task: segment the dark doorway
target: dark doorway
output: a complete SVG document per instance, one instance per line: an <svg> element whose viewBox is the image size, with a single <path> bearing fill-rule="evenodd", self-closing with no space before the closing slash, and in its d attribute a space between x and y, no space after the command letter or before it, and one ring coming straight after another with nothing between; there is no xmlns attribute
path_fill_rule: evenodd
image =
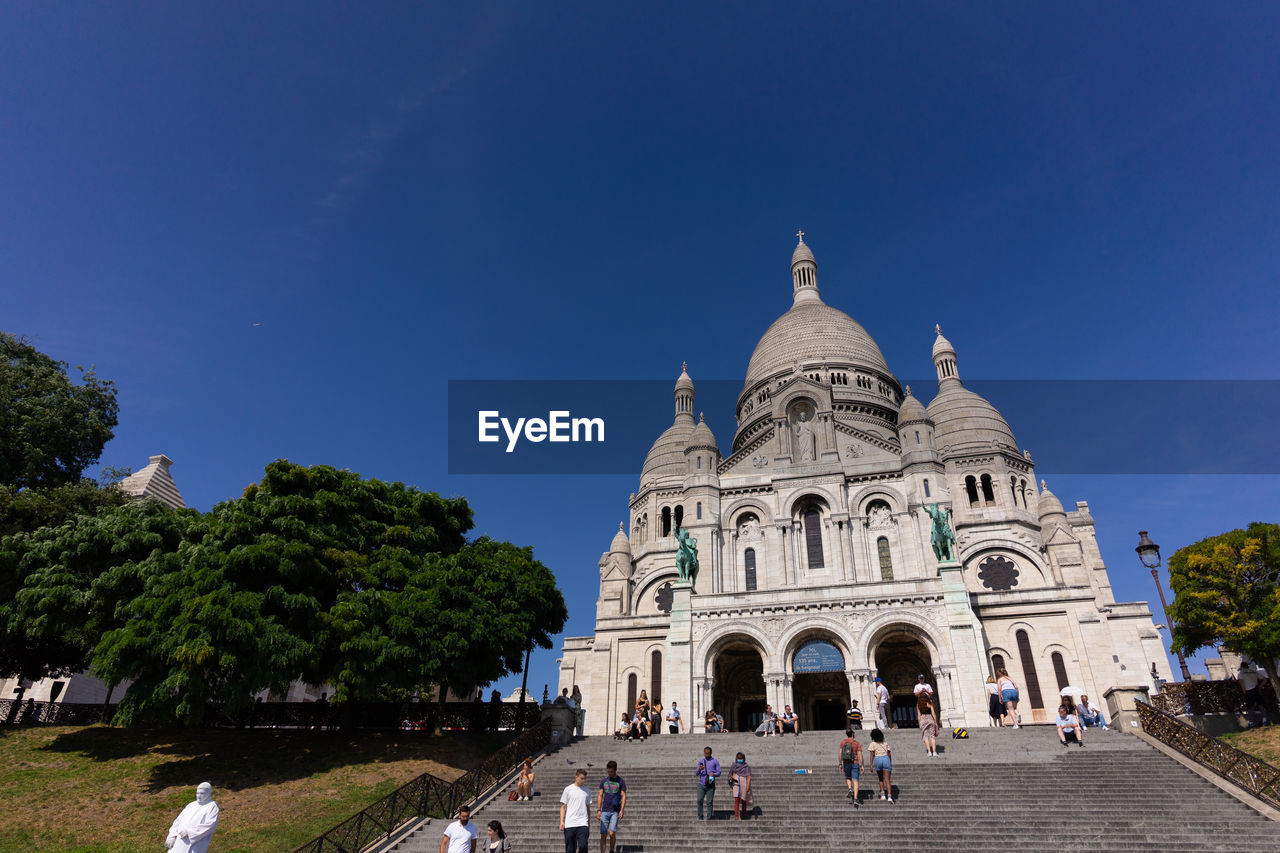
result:
<svg viewBox="0 0 1280 853"><path fill-rule="evenodd" d="M918 681L918 675L923 674L934 692L934 706L940 721L942 712L931 665L931 656L927 648L921 640L904 630L890 634L883 639L876 648L874 656L878 676L882 679L890 694L890 725L899 728L919 728L914 689Z"/></svg>
<svg viewBox="0 0 1280 853"><path fill-rule="evenodd" d="M729 642L717 656L714 667L715 679L711 706L724 717L726 731L748 731L758 724L766 703L765 688L763 677L763 658L757 649L746 640ZM701 732L703 720L698 719L691 731Z"/></svg>
<svg viewBox="0 0 1280 853"><path fill-rule="evenodd" d="M839 730L845 728L846 722L845 712L847 703L833 699L819 699L814 702L812 713L814 730Z"/></svg>

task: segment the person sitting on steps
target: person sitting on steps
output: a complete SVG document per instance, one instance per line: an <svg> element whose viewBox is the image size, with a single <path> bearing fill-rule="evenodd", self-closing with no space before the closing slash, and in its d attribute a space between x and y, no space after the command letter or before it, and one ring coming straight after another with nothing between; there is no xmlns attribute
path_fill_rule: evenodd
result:
<svg viewBox="0 0 1280 853"><path fill-rule="evenodd" d="M793 712L790 705L786 705L783 714L780 719L782 733L791 733L798 736L800 726L797 715Z"/></svg>
<svg viewBox="0 0 1280 853"><path fill-rule="evenodd" d="M1076 715L1071 713L1068 707L1064 704L1058 708L1057 729L1059 738L1062 746L1066 747L1072 742L1078 743L1080 747L1084 746L1082 730L1079 725Z"/></svg>
<svg viewBox="0 0 1280 853"><path fill-rule="evenodd" d="M1082 694L1077 708L1077 712L1080 722L1083 727L1099 727L1105 731L1109 729L1100 710L1090 704L1087 695Z"/></svg>

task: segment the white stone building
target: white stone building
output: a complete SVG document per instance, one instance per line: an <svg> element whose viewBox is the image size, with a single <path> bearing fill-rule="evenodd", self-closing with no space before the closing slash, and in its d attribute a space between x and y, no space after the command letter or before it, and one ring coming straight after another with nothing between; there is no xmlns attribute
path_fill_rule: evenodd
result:
<svg viewBox="0 0 1280 853"><path fill-rule="evenodd" d="M695 407L695 387L686 369L676 381L674 421L649 450L629 505L630 537L621 526L601 560L595 635L564 639L559 687L580 686L589 734L607 734L642 688L668 704L677 700L688 722L714 706L734 731L754 726L766 704L794 707L804 728L841 728L850 697L873 719L873 679L880 675L891 690L896 723L914 724L913 686L921 673L934 685L944 725L987 725L985 678L1005 666L1021 687L1024 720L1050 720L1061 686L1078 686L1100 703L1108 688L1149 686L1153 661L1162 677L1171 678L1168 660L1146 602L1115 603L1086 502L1068 512L1043 483L1037 488L1033 462L995 406L962 385L956 351L939 329L931 352L940 390L927 407L899 384L872 337L850 316L822 302L814 256L801 237L792 258L793 305L765 331L752 356L734 414L736 426L727 457ZM700 569L692 596L679 602L674 531L682 526L697 539ZM932 502L951 510L960 566L940 567L930 544Z"/></svg>

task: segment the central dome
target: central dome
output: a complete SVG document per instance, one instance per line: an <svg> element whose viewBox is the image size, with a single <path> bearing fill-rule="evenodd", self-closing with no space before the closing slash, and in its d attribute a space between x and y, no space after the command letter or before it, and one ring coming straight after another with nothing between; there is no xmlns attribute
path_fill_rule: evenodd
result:
<svg viewBox="0 0 1280 853"><path fill-rule="evenodd" d="M878 346L862 326L845 313L820 302L805 302L796 304L769 327L759 341L750 359L745 384L749 388L778 371L789 369L797 363L816 360L861 366L876 370L887 376L893 376Z"/></svg>

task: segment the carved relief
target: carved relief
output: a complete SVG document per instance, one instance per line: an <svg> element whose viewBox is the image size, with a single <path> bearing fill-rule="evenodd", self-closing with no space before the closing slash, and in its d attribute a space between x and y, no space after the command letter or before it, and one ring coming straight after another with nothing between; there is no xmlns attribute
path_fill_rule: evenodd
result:
<svg viewBox="0 0 1280 853"><path fill-rule="evenodd" d="M868 527L872 529L883 529L892 527L893 523L892 513L888 505L882 502L878 502L871 505L868 510Z"/></svg>
<svg viewBox="0 0 1280 853"><path fill-rule="evenodd" d="M738 525L738 535L740 539L755 539L760 537L761 533L759 521L753 516L748 516Z"/></svg>
<svg viewBox="0 0 1280 853"><path fill-rule="evenodd" d="M770 617L763 620L761 624L762 629L770 638L775 640L781 635L784 625L784 620L779 617Z"/></svg>
<svg viewBox="0 0 1280 853"><path fill-rule="evenodd" d="M865 450L861 444L856 443L852 443L846 447L845 454L846 458L859 458L865 455Z"/></svg>
<svg viewBox="0 0 1280 853"><path fill-rule="evenodd" d="M765 467L768 465L768 458L763 455L757 455L752 457L752 464L757 469Z"/></svg>

